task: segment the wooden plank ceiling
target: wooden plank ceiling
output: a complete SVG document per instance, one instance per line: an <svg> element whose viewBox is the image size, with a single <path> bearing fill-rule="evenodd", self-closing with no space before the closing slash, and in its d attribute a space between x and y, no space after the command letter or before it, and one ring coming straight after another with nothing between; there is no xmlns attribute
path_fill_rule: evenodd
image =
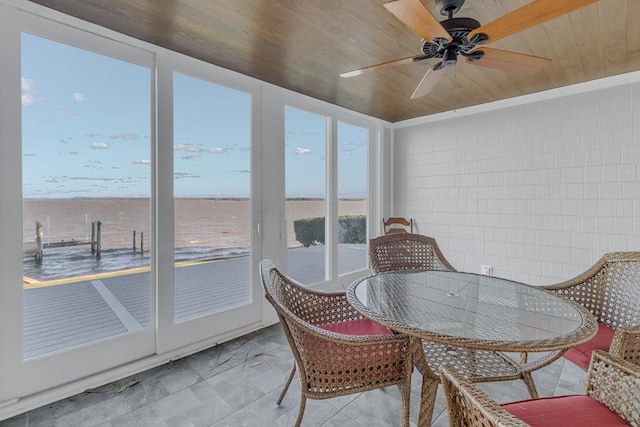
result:
<svg viewBox="0 0 640 427"><path fill-rule="evenodd" d="M413 100L408 99L429 66L436 63L436 59L386 68L352 78L340 78L343 72L420 53L421 38L383 7L386 0L42 0L31 1L116 31L291 90L385 120L393 122L541 91L640 69L640 0L603 0L488 45L490 47L553 59L543 70L528 76L495 70L458 61L454 71L443 77L433 91L424 97ZM530 2L526 0L467 0L456 17L471 17L484 24ZM434 0L421 0L431 13L440 19Z"/></svg>

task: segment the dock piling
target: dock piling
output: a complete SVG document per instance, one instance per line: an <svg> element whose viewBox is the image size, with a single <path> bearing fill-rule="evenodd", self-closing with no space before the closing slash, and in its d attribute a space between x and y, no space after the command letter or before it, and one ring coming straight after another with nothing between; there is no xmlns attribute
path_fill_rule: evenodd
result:
<svg viewBox="0 0 640 427"><path fill-rule="evenodd" d="M144 240L143 233L141 230L140 235L140 251L142 255L144 252ZM133 230L133 241L132 246L134 254L135 253L137 249L136 242L136 230Z"/></svg>
<svg viewBox="0 0 640 427"><path fill-rule="evenodd" d="M92 227L95 222L96 228L96 243L95 241L96 247L96 259L100 259L101 257L101 221L97 220L99 221L93 221L92 223Z"/></svg>
<svg viewBox="0 0 640 427"><path fill-rule="evenodd" d="M36 224L36 246L35 259L36 263L40 263L42 262L43 252L43 236L42 225L41 223L37 221Z"/></svg>
<svg viewBox="0 0 640 427"><path fill-rule="evenodd" d="M96 250L96 243L95 245L96 239L96 232L95 221L92 221L91 226L91 253L94 254L95 254Z"/></svg>

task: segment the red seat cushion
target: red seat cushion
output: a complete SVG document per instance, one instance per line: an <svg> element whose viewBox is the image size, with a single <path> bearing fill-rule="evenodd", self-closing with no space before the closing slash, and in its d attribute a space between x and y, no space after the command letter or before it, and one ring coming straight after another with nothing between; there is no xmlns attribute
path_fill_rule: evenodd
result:
<svg viewBox="0 0 640 427"><path fill-rule="evenodd" d="M591 355L594 350L602 350L608 352L616 330L600 323L599 322L597 334L589 341L577 346L571 348L565 352L564 357L583 369L588 371L589 364L591 359Z"/></svg>
<svg viewBox="0 0 640 427"><path fill-rule="evenodd" d="M584 395L571 395L528 400L510 403L502 405L505 410L533 427L578 427L591 427L630 426L627 421L596 400Z"/></svg>
<svg viewBox="0 0 640 427"><path fill-rule="evenodd" d="M368 318L364 318L362 319L357 319L339 322L317 325L321 328L330 331L347 335L361 336L382 335L391 335L393 332L386 327Z"/></svg>

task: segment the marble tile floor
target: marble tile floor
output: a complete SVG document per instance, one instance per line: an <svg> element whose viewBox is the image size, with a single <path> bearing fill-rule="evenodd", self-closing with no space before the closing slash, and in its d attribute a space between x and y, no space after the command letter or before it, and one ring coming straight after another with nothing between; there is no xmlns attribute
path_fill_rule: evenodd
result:
<svg viewBox="0 0 640 427"><path fill-rule="evenodd" d="M300 392L298 384L295 380L280 407L275 403L292 365L292 356L280 325L276 324L267 328L201 352L78 395L59 401L0 422L0 427L34 427L39 426L102 427L159 426L192 427L255 426L284 427L293 426L297 416ZM400 426L400 394L396 387L325 400L307 400L302 426L349 427ZM586 374L570 362L561 359L533 374L540 396L548 396L584 392ZM479 385L492 397L501 402L528 398L528 394L522 380ZM416 425L421 377L414 371L411 401L411 425ZM444 427L448 425L445 402L439 390L432 426Z"/></svg>

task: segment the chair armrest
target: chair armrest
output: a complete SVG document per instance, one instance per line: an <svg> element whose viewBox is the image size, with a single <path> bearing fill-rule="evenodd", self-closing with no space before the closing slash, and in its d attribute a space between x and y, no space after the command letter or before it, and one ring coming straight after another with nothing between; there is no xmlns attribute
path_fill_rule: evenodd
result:
<svg viewBox="0 0 640 427"><path fill-rule="evenodd" d="M600 350L593 351L587 379L587 395L597 400L629 422L638 425L640 421L640 398L640 367Z"/></svg>
<svg viewBox="0 0 640 427"><path fill-rule="evenodd" d="M345 291L323 291L314 289L306 286L304 289L305 297L309 299L305 303L307 312L306 315L306 320L315 325L319 325L329 323L339 322L364 318L364 316L359 312L348 302ZM326 309L331 306L331 310Z"/></svg>
<svg viewBox="0 0 640 427"><path fill-rule="evenodd" d="M605 279L604 271L610 259L615 259L615 254L611 254L606 254L593 265L579 275L565 281L551 285L541 286L541 288L563 294L563 295L570 291L571 288L580 287L584 287L594 293L599 289L599 282ZM583 296L583 298L596 298L595 294L590 296Z"/></svg>
<svg viewBox="0 0 640 427"><path fill-rule="evenodd" d="M603 274L603 266L598 263L583 273L569 280L552 285L540 286L540 288L553 292L579 304L587 309L598 318L601 310L603 294L602 292L603 282L606 278Z"/></svg>
<svg viewBox="0 0 640 427"><path fill-rule="evenodd" d="M552 285L542 286L541 288L554 292L571 300L588 309L596 318L599 322L613 328L630 325L637 323L637 306L640 302L640 295L637 284L640 273L640 251L634 252L615 252L607 253L591 267L580 275L566 281Z"/></svg>
<svg viewBox="0 0 640 427"><path fill-rule="evenodd" d="M395 333L380 335L354 335L331 331L311 324L306 324L298 319L296 319L297 327L301 327L305 330L305 334L315 343L309 345L309 341L300 344L304 346L309 346L313 347L317 341L333 342L335 345L348 347L385 345L395 342L405 342L408 346L409 339L408 335Z"/></svg>
<svg viewBox="0 0 640 427"><path fill-rule="evenodd" d="M470 426L489 425L489 423L495 427L527 427L528 425L505 410L485 393L460 375L450 365L442 365L440 369L440 376L447 403L449 422L449 426Z"/></svg>
<svg viewBox="0 0 640 427"><path fill-rule="evenodd" d="M632 326L622 327L622 326L616 329L609 352L610 353L615 356L628 361L637 365L640 365L640 326Z"/></svg>

